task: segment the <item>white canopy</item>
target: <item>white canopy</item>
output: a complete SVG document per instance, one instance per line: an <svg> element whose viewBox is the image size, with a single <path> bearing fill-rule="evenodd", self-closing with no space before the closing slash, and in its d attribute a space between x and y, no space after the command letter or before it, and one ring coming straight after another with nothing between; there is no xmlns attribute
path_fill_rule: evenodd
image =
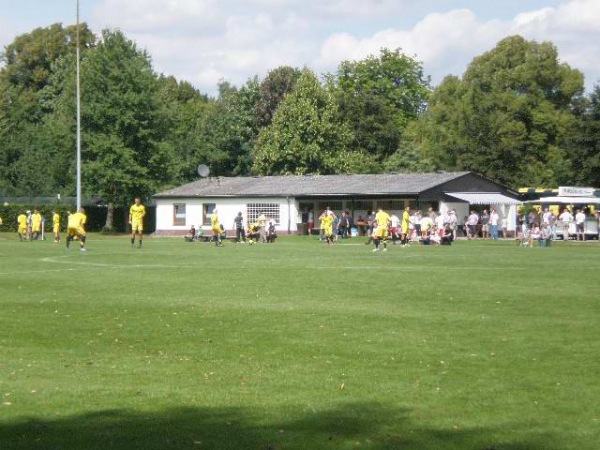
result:
<svg viewBox="0 0 600 450"><path fill-rule="evenodd" d="M473 205L499 205L506 204L515 205L522 204L522 202L497 192L488 193L480 192L447 192L446 194L455 198L469 203Z"/></svg>
<svg viewBox="0 0 600 450"><path fill-rule="evenodd" d="M561 196L553 196L551 197L545 197L535 200L530 200L525 203L544 204L600 204L600 197L595 197Z"/></svg>

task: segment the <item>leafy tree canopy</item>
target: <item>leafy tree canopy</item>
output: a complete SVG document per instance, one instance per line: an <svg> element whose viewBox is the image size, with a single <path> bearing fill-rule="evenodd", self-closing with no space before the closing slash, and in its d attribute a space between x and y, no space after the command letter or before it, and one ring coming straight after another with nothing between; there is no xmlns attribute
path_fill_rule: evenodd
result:
<svg viewBox="0 0 600 450"><path fill-rule="evenodd" d="M492 50L474 59L463 78L447 77L431 96L428 110L419 125L420 129L415 142L425 158L429 158L437 168L446 169L472 170L510 185L555 185L564 179L569 157L566 139L569 130L578 121L572 110L583 94L583 76L579 71L559 62L556 47L549 42L539 43L514 36L503 40Z"/></svg>

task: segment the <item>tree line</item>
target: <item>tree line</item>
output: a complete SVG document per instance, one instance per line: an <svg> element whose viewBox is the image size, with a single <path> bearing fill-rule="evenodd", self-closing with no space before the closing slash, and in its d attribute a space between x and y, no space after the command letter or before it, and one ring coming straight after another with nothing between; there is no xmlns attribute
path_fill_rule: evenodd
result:
<svg viewBox="0 0 600 450"><path fill-rule="evenodd" d="M154 192L197 179L196 166L206 163L214 176L303 174L368 173L444 170L471 170L510 186L600 185L600 86L585 94L583 73L560 61L556 47L550 42L537 43L514 35L503 40L492 49L472 60L463 76L447 76L435 89L419 61L397 49L386 49L359 61L342 61L334 72L318 75L308 68L276 67L261 80L257 75L238 87L222 81L214 98L198 91L191 83L155 72L150 55L119 31L104 30L97 36L84 23L80 27L81 68L82 180L85 195L102 197L110 205L125 205L135 196L150 197ZM72 195L75 190L75 63L75 27L56 24L21 35L3 49L0 73L0 196Z"/></svg>

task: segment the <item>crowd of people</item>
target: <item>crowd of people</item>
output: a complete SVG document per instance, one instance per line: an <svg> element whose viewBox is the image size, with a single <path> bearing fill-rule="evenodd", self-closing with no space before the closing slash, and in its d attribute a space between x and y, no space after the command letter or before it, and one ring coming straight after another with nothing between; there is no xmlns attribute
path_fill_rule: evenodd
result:
<svg viewBox="0 0 600 450"><path fill-rule="evenodd" d="M320 239L330 245L339 239L344 239L352 236L352 229L356 230L360 227L361 233L368 237L366 244L375 243L377 252L380 246L377 241L384 242L388 240L406 247L411 242L419 242L425 245L450 245L460 231L467 240L493 240L515 238L524 245L531 246L535 243L541 246L548 246L552 240L557 239L558 230L566 241L572 236L577 240L584 241L586 232L585 225L588 217L583 209L576 209L574 215L568 207L557 216L549 207L539 211L533 207L517 215L516 233L509 232L508 219L500 216L496 208L484 209L480 212L473 210L463 218L463 224L459 225L455 209L441 213L429 208L426 213L406 207L399 218L395 213L381 215L382 210L368 211L366 217L360 216L354 225L348 210L336 214L328 206L319 217L321 224ZM600 227L600 212L596 212L596 218ZM575 234L571 233L574 224Z"/></svg>
<svg viewBox="0 0 600 450"><path fill-rule="evenodd" d="M563 208L561 212L557 215L552 209L546 207L541 212L536 209L532 209L523 212L517 216L517 239L520 245L531 247L536 243L540 246L548 246L553 241L557 239L559 231L563 240L569 240L572 235L576 241L586 241L586 223L589 219L584 208L573 208L573 211L567 207ZM600 212L596 210L595 216L598 226L600 231ZM573 226L575 233L570 233Z"/></svg>
<svg viewBox="0 0 600 450"><path fill-rule="evenodd" d="M235 232L234 242L242 244L267 243L274 243L278 236L275 222L272 218L268 218L263 212L260 212L255 221L247 223L247 228L242 212L238 212L233 221L233 228ZM205 240L212 242L217 246L222 247L227 237L225 228L219 217L219 211L215 208L211 214L211 233ZM184 239L189 242L193 242L203 238L202 228L200 226L197 231L193 224L190 230Z"/></svg>
<svg viewBox="0 0 600 450"><path fill-rule="evenodd" d="M394 212L388 213L381 208L376 211L367 211L366 217L359 216L355 224L349 211L341 211L338 215L328 207L317 217L320 223L320 239L330 245L340 239L345 239L358 234L359 226L362 234L367 236L366 244L374 244L374 251L387 250L387 242L407 246L412 242L418 242L424 245L451 245L460 229L467 240L509 238L507 217L501 217L494 208L484 209L479 213L473 209L464 217L463 224L459 225L455 209L441 213L429 208L424 214L418 209L404 208L399 218ZM534 245L547 246L561 234L562 239L567 240L572 236L579 241L586 240L586 210L565 208L558 214L548 207L541 210L534 208L522 209L517 218L515 237L519 244L530 247ZM276 222L261 212L253 222L245 222L241 211L234 217L235 243L272 243L277 239ZM22 242L44 239L45 219L38 209L22 211L17 217L18 237ZM67 212L67 247L75 240L79 241L81 250L85 251L87 215L81 207L76 213ZM129 210L129 224L131 228L131 245L133 249L137 236L138 248L142 248L146 210L139 197L135 199ZM211 215L211 235L206 239L222 247L226 237L225 228L219 218L219 213L216 208ZM55 244L61 241L59 211L52 211L52 231ZM184 239L190 242L196 241L203 236L201 226L197 230L193 225ZM308 214L308 229L310 235L315 225L313 211ZM594 213L600 229L600 210Z"/></svg>
<svg viewBox="0 0 600 450"><path fill-rule="evenodd" d="M375 247L373 251L386 251L388 241L403 246L408 246L411 241L418 241L425 245L451 245L456 236L457 223L455 211L451 210L444 214L437 214L431 207L425 216L421 216L421 212L417 210L411 211L410 207L406 207L400 217L393 213L389 214L381 208L376 211L368 211L365 218L359 217L356 225L364 227L363 232L368 238L366 245L373 243ZM331 246L336 240L348 238L352 235L352 223L349 211L343 211L338 215L328 207L319 216L321 227L320 239Z"/></svg>
<svg viewBox="0 0 600 450"><path fill-rule="evenodd" d="M32 213L31 210L24 210L19 213L17 217L17 236L20 241L32 241L45 239L45 218L38 209L34 209ZM83 252L87 251L86 247L87 233L85 229L87 221L87 216L84 208L79 208L75 213L67 212L66 243L66 247L70 248L72 241L79 241L79 249ZM142 248L144 224L144 220L146 213L146 208L141 202L141 198L135 198L134 203L130 208L129 213L129 224L131 228L131 247L133 248L135 244L135 238L138 237L138 248ZM61 218L58 210L52 210L52 227L53 241L56 245L61 242Z"/></svg>

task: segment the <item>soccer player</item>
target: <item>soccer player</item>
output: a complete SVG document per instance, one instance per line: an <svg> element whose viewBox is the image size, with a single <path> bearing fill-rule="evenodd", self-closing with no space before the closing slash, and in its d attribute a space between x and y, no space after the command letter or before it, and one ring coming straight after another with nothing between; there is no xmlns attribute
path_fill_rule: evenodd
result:
<svg viewBox="0 0 600 450"><path fill-rule="evenodd" d="M408 246L410 239L410 208L408 205L404 210L402 215L401 228L401 246Z"/></svg>
<svg viewBox="0 0 600 450"><path fill-rule="evenodd" d="M59 243L60 241L60 217L59 213L55 210L53 211L52 212L52 223L53 225L54 243Z"/></svg>
<svg viewBox="0 0 600 450"><path fill-rule="evenodd" d="M130 207L129 216L129 223L131 226L131 247L134 248L135 242L135 238L136 232L138 235L138 248L142 248L143 236L143 221L146 214L146 210L145 205L141 204L141 200L138 196L134 200L134 204Z"/></svg>
<svg viewBox="0 0 600 450"><path fill-rule="evenodd" d="M321 228L324 236L328 245L333 244L333 224L335 217L328 208L327 210L323 212L319 218L321 222Z"/></svg>
<svg viewBox="0 0 600 450"><path fill-rule="evenodd" d="M76 213L69 215L68 220L67 238L66 243L67 248L71 247L70 246L70 242L74 240L75 236L79 239L80 245L80 251L84 252L87 251L85 247L86 237L86 233L84 227L87 220L84 209L80 208Z"/></svg>
<svg viewBox="0 0 600 450"><path fill-rule="evenodd" d="M20 241L26 240L27 238L27 216L25 212L24 211L19 214L17 218L18 228L18 234Z"/></svg>
<svg viewBox="0 0 600 450"><path fill-rule="evenodd" d="M38 210L36 209L35 209L31 217L32 227L32 240L38 240L39 236L41 232L42 222L42 217Z"/></svg>
<svg viewBox="0 0 600 450"><path fill-rule="evenodd" d="M221 237L222 230L220 222L218 217L218 213L217 209L214 209L211 215L211 227L213 234L213 238L215 241L215 245L218 246L223 246L222 242Z"/></svg>
<svg viewBox="0 0 600 450"><path fill-rule="evenodd" d="M387 243L388 231L391 220L389 214L385 212L382 208L379 208L375 216L376 227L374 230L373 235L375 247L374 252L380 251L380 244L383 240L383 245L384 251L387 251Z"/></svg>

